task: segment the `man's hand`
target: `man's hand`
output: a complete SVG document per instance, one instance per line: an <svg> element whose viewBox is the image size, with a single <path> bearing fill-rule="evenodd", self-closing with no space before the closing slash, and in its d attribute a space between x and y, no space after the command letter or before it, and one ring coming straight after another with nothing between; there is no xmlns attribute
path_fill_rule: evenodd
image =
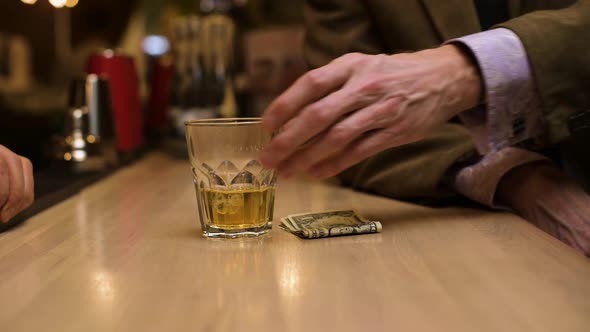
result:
<svg viewBox="0 0 590 332"><path fill-rule="evenodd" d="M5 147L0 144L0 222L6 223L13 217L27 207L33 202L34 198L33 168L31 163L27 158L17 155Z"/></svg>
<svg viewBox="0 0 590 332"><path fill-rule="evenodd" d="M264 125L271 131L282 129L262 152L260 159L265 167L278 169L280 175L288 177L297 172L307 172L316 177L329 177L385 149L413 142L424 138L455 115L476 105L481 92L481 79L477 67L463 51L456 46L448 45L437 48L414 53L392 55L380 55L348 54L336 59L326 66L313 70L304 75L270 105L263 118Z"/></svg>

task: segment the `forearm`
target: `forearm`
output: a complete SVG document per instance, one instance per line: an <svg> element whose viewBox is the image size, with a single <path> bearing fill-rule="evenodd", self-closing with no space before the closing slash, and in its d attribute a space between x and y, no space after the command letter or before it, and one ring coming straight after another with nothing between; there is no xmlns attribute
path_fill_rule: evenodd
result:
<svg viewBox="0 0 590 332"><path fill-rule="evenodd" d="M454 189L469 198L491 208L508 209L530 222L539 228L590 257L590 198L579 185L566 176L547 158L539 154L523 149L509 147L485 155L480 161L459 170L454 176Z"/></svg>
<svg viewBox="0 0 590 332"><path fill-rule="evenodd" d="M543 113L546 125L546 132L550 143L559 142L570 135L570 124L574 115L582 111L590 109L590 95L588 91L590 79L590 0L578 0L575 5L561 10L537 11L511 20L499 25L511 30L520 38L526 51L543 106Z"/></svg>
<svg viewBox="0 0 590 332"><path fill-rule="evenodd" d="M533 164L541 162L549 164L550 160L544 156L533 152L517 148L509 147L484 155L481 160L457 171L455 176L453 185L455 190L473 200L490 207L498 207L503 206L501 201L496 200L499 184L505 175L514 169L522 165Z"/></svg>
<svg viewBox="0 0 590 332"><path fill-rule="evenodd" d="M590 257L590 196L576 183L561 172L556 166L549 163L533 163L516 167L502 177L498 185L496 196L497 202L506 206L510 206L515 212L539 228Z"/></svg>
<svg viewBox="0 0 590 332"><path fill-rule="evenodd" d="M486 103L477 109L464 112L460 115L464 123L471 129L477 142L482 135L486 141L485 144L477 144L482 153L537 140L543 135L544 130L541 103L537 92L525 49L517 35L506 29L495 29L449 41L449 43L462 45L465 51L469 53L477 64L485 89L482 100Z"/></svg>
<svg viewBox="0 0 590 332"><path fill-rule="evenodd" d="M461 117L467 126L474 129L474 133L480 136L485 135L487 142L484 147L480 145L480 151L497 150L507 146L540 147L555 143L579 131L579 115L583 112L590 113L590 96L587 91L590 74L588 63L590 53L590 0L580 0L574 6L561 10L537 11L500 24L498 28L448 41L447 44L461 44L472 55L480 70L485 87L485 110L480 109L461 113Z"/></svg>

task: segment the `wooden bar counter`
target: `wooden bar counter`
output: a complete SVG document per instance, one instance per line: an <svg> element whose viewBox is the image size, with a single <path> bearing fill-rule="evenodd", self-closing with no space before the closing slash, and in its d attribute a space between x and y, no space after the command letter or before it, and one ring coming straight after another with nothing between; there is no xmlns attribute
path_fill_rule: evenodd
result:
<svg viewBox="0 0 590 332"><path fill-rule="evenodd" d="M457 208L433 209L355 192L331 184L298 179L280 182L277 191L274 227L271 236L253 240L209 240L200 236L195 198L188 162L174 159L160 153L152 153L134 165L124 168L74 197L39 214L14 230L0 234L0 332L41 331L439 331L590 331L590 260L513 215ZM312 240L302 240L277 228L280 217L293 213L353 207L365 216L383 222L383 232L379 234Z"/></svg>

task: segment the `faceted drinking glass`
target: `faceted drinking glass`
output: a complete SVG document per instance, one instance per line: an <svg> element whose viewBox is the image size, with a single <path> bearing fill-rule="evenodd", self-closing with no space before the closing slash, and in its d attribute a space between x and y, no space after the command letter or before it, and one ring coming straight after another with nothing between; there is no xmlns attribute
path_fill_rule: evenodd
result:
<svg viewBox="0 0 590 332"><path fill-rule="evenodd" d="M188 150L197 198L199 217L204 237L216 238L255 237L269 232L272 227L276 176L274 170L265 168L257 161L257 157L264 145L271 141L272 134L263 129L260 118L230 118L226 119L208 119L185 122Z"/></svg>

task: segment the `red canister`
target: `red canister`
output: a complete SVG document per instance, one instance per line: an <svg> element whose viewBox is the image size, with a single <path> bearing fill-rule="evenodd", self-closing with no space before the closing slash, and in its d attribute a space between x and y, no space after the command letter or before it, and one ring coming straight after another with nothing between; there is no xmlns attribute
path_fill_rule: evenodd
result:
<svg viewBox="0 0 590 332"><path fill-rule="evenodd" d="M137 150L144 144L143 123L139 93L139 83L137 70L133 59L129 56L117 51L110 50L106 50L99 53L91 55L88 60L86 69L89 74L96 74L109 80L111 92L113 112L117 139L117 147L120 152L132 152Z"/></svg>
<svg viewBox="0 0 590 332"><path fill-rule="evenodd" d="M168 126L168 105L170 101L170 94L172 86L172 82L174 75L174 68L172 64L172 61L167 58L162 58L154 60L151 70L150 94L149 95L147 110L147 118L146 123L148 131L159 133L165 131Z"/></svg>

